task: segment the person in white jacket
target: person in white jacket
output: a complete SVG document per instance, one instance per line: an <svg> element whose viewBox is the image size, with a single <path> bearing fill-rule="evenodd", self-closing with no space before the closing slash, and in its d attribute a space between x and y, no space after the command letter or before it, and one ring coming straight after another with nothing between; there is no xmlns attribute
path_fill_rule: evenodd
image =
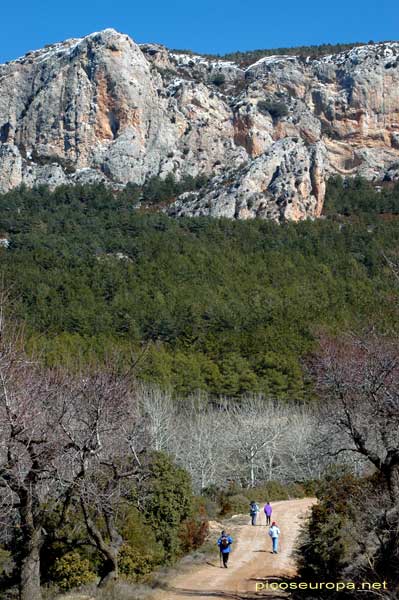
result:
<svg viewBox="0 0 399 600"><path fill-rule="evenodd" d="M271 537L272 541L272 549L273 553L277 554L278 552L278 542L280 534L280 530L276 523L277 522L273 522L269 530L269 536Z"/></svg>

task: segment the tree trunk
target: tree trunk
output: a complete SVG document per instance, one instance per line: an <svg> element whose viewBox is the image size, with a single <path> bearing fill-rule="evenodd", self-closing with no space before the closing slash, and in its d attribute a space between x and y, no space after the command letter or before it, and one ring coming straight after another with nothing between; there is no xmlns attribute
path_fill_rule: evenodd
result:
<svg viewBox="0 0 399 600"><path fill-rule="evenodd" d="M114 524L114 516L112 511L108 507L103 509L103 514L106 524L110 541L106 542L100 530L97 526L94 520L90 516L87 503L81 497L81 504L87 529L89 534L98 550L105 559L104 568L105 572L99 584L99 587L105 587L109 582L117 580L119 574L118 569L119 550L123 544L123 539L118 532Z"/></svg>
<svg viewBox="0 0 399 600"><path fill-rule="evenodd" d="M35 532L32 538L26 541L24 551L21 567L20 590L20 600L42 600L42 597L40 585L40 533L36 531Z"/></svg>
<svg viewBox="0 0 399 600"><path fill-rule="evenodd" d="M251 453L250 460L250 485L252 488L255 487L255 472L254 461L254 457Z"/></svg>
<svg viewBox="0 0 399 600"><path fill-rule="evenodd" d="M34 485L31 485L33 489L23 487L18 490L20 502L21 506L19 510L21 519L21 526L23 546L21 559L20 590L20 600L42 600L40 581L40 552L42 544L42 529L39 517L40 509L40 503L34 489Z"/></svg>
<svg viewBox="0 0 399 600"><path fill-rule="evenodd" d="M109 583L117 580L119 575L118 570L118 552L112 552L107 552L107 557L104 566L105 572L99 584L99 587L105 587Z"/></svg>
<svg viewBox="0 0 399 600"><path fill-rule="evenodd" d="M387 474L388 486L390 497L393 506L394 506L399 504L399 465L396 464L391 466Z"/></svg>

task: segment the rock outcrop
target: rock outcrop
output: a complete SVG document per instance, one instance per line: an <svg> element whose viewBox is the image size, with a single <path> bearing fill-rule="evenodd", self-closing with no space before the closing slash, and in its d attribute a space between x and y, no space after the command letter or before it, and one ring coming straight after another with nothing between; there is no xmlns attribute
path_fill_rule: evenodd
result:
<svg viewBox="0 0 399 600"><path fill-rule="evenodd" d="M63 183L104 181L116 187L131 182L141 184L150 176L174 173L177 178L205 174L211 177L209 185L198 193L182 195L168 210L173 215L209 215L236 218L304 219L318 217L322 209L326 178L332 174L352 175L360 174L372 180L399 178L399 43L376 44L357 47L347 52L314 60L290 56L265 57L244 70L232 62L170 51L157 44L136 45L127 35L109 29L89 36L52 45L0 66L0 193L24 183L31 186L42 182L54 187Z"/></svg>
<svg viewBox="0 0 399 600"><path fill-rule="evenodd" d="M256 217L279 221L304 219L310 216L315 217L320 216L323 204L325 186L323 174L324 170L325 150L320 142L308 146L300 139L287 137L276 142L266 152L249 162L247 166L236 171L228 171L224 174L213 179L208 189L200 192L183 194L169 210L169 214L176 216L185 215L223 217L242 219L248 219Z"/></svg>

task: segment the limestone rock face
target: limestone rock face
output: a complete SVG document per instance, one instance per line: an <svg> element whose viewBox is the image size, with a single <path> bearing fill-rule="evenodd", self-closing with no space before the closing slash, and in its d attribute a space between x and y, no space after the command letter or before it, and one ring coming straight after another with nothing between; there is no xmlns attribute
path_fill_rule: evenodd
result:
<svg viewBox="0 0 399 600"><path fill-rule="evenodd" d="M159 170L160 157L167 154L172 138L158 98L155 79L151 76L149 65L138 47L131 39L112 30L107 30L83 39L69 41L32 54L1 68L0 125L3 143L14 144L27 165L40 165L56 162L66 173L81 168L94 168L103 173L112 181L123 183L133 180L143 181L147 173L155 173ZM23 168L20 176L23 181L27 176Z"/></svg>
<svg viewBox="0 0 399 600"><path fill-rule="evenodd" d="M378 178L384 175L388 165L398 160L399 102L399 43L386 43L355 47L350 51L316 60L307 60L294 57L265 57L247 69L247 78L260 88L269 93L282 92L289 95L291 99L300 100L302 104L319 121L320 137L327 147L329 163L334 171L346 175L361 173L370 178ZM298 118L298 109L293 109L294 121ZM306 125L300 134L306 138ZM314 126L309 133L313 136L315 132Z"/></svg>
<svg viewBox="0 0 399 600"><path fill-rule="evenodd" d="M171 216L187 215L223 217L244 219L261 218L270 219L280 222L286 220L298 220L320 216L323 204L325 185L323 175L324 170L325 150L321 142L308 146L300 139L287 137L276 142L266 152L236 171L230 171L212 180L210 188L196 194L188 193L181 196L168 211Z"/></svg>
<svg viewBox="0 0 399 600"><path fill-rule="evenodd" d="M178 178L205 174L211 177L209 185L198 193L182 195L168 210L171 215L203 214L236 218L268 218L276 220L313 218L320 215L323 203L326 177L336 173L347 175L361 174L371 180L385 178L393 181L399 177L399 43L375 44L357 47L347 52L314 60L290 56L265 57L244 70L232 62L168 50L159 44L136 45L127 35L108 29L80 39L68 40L27 54L22 58L0 66L0 193L24 183L29 186L42 183L55 187L63 183L103 181L117 187L130 182L141 184L151 176L172 173Z"/></svg>
<svg viewBox="0 0 399 600"><path fill-rule="evenodd" d="M22 182L22 159L18 149L14 144L2 144L0 147L0 193L5 192L14 187L19 186Z"/></svg>

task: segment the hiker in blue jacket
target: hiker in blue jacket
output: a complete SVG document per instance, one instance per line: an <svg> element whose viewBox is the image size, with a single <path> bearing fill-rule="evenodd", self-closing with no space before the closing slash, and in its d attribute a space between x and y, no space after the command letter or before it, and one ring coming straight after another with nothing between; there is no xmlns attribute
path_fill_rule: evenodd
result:
<svg viewBox="0 0 399 600"><path fill-rule="evenodd" d="M255 501L251 501L250 505L250 509L251 523L254 527L256 524L257 516L260 510L259 507Z"/></svg>
<svg viewBox="0 0 399 600"><path fill-rule="evenodd" d="M220 554L221 562L223 561L224 568L228 568L228 565L227 565L229 557L232 542L233 544L233 539L223 530L219 539L218 540L217 544L220 550Z"/></svg>

